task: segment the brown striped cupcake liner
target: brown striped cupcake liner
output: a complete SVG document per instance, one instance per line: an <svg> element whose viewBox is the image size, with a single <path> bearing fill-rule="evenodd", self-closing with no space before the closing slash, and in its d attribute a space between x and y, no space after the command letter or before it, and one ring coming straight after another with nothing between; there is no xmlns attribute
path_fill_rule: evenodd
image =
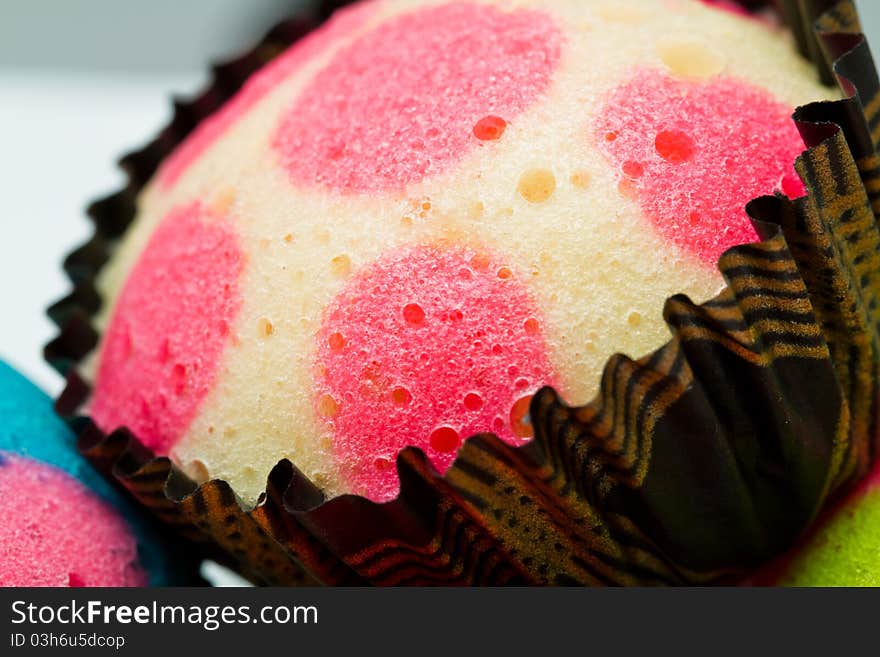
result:
<svg viewBox="0 0 880 657"><path fill-rule="evenodd" d="M793 545L826 505L843 495L869 469L878 447L878 383L880 379L880 158L880 83L852 1L784 0L773 4L825 81L841 86L845 99L799 107L794 117L808 148L796 165L810 194L794 201L780 195L757 198L747 208L762 241L729 249L717 263L728 285L718 296L699 306L683 295L671 297L662 309L673 339L637 361L618 354L608 359L597 398L583 407L569 407L552 388L543 388L530 403L535 439L518 449L487 433L468 438L445 477L438 474L420 450L406 447L397 457L400 496L382 504L349 494L330 499L291 462L283 459L268 474L266 491L255 508L245 508L227 482L214 479L198 486L166 458L157 458L124 428L105 436L87 417L77 416L91 392L76 367L99 343L91 321L101 302L92 282L135 214L135 198L161 162L198 122L228 99L249 75L308 31L304 21L279 25L250 53L214 69L214 81L198 99L176 103L174 119L151 144L121 159L129 181L123 190L90 206L95 235L64 261L74 290L48 310L60 333L45 349L46 359L68 379L56 408L76 428L82 453L101 471L207 555L225 561L256 583L350 585L638 585L736 583Z"/></svg>

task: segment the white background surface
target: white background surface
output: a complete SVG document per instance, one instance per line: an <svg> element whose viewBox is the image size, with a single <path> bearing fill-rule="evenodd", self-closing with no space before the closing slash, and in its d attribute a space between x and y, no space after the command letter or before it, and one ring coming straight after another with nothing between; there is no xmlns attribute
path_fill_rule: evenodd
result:
<svg viewBox="0 0 880 657"><path fill-rule="evenodd" d="M42 347L55 333L45 314L45 307L68 292L68 284L59 267L63 256L91 234L84 210L88 201L118 189L124 180L114 163L124 152L147 142L170 117L170 96L196 92L204 82L207 62L235 53L255 40L293 7L309 4L303 0L0 0L0 287L0 358L6 359L53 395L61 391L62 381L42 360ZM880 44L880 1L864 0L859 3L871 42Z"/></svg>

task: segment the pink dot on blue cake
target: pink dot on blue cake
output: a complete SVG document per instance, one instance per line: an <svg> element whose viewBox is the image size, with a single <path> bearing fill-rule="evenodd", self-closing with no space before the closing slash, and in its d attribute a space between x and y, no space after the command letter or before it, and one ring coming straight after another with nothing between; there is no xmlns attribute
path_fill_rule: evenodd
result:
<svg viewBox="0 0 880 657"><path fill-rule="evenodd" d="M5 556L0 562L0 586L126 586L169 585L183 582L185 577L151 524L125 497L94 471L77 451L75 435L54 412L52 401L46 394L4 362L0 361L0 518L0 550Z"/></svg>

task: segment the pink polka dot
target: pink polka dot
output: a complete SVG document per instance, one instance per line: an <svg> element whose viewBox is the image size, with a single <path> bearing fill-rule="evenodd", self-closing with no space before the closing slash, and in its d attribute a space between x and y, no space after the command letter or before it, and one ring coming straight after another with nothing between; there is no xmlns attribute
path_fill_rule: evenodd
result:
<svg viewBox="0 0 880 657"><path fill-rule="evenodd" d="M678 81L655 71L641 71L611 94L595 126L595 140L611 164L619 168L622 193L635 196L644 212L664 237L712 266L728 247L758 239L743 208L752 198L780 190L792 197L804 195L804 188L792 165L805 147L790 116L792 109L774 99L767 91L736 79L722 78L707 83Z"/></svg>
<svg viewBox="0 0 880 657"><path fill-rule="evenodd" d="M347 36L363 26L375 11L378 0L360 3L340 10L323 26L305 36L251 77L231 99L216 112L201 122L169 156L161 166L158 175L159 184L165 188L171 187L191 164L195 161L235 123L273 89L310 60L338 40Z"/></svg>
<svg viewBox="0 0 880 657"><path fill-rule="evenodd" d="M496 116L508 123L531 105L547 90L560 57L562 33L548 13L528 10L503 11L495 7L468 2L458 2L425 8L394 18L345 47L303 92L281 123L274 143L294 185L318 184L336 190L354 192L398 189L446 170L480 142L473 129L485 116Z"/></svg>
<svg viewBox="0 0 880 657"><path fill-rule="evenodd" d="M109 505L89 491L84 485L60 470L30 459L4 454L0 472L0 550L0 586L146 586L149 578L138 562L136 539L121 516Z"/></svg>
<svg viewBox="0 0 880 657"><path fill-rule="evenodd" d="M188 428L201 403L212 387L224 348L229 339L230 328L240 306L239 281L245 259L231 224L195 203L174 210L162 221L135 265L119 298L104 340L90 411L98 425L106 431L127 425L146 445L164 455Z"/></svg>
<svg viewBox="0 0 880 657"><path fill-rule="evenodd" d="M519 445L528 435L516 404L545 384L554 385L558 379L550 361L540 317L524 285L514 276L499 277L507 264L463 247L414 247L387 256L359 273L327 309L318 337L316 411L331 429L334 452L343 474L354 490L382 502L397 494L397 474L390 465L402 447L412 444L424 450L438 470L445 473L462 441L477 432L494 431L505 441ZM344 337L344 346L337 350L330 345L335 334Z"/></svg>

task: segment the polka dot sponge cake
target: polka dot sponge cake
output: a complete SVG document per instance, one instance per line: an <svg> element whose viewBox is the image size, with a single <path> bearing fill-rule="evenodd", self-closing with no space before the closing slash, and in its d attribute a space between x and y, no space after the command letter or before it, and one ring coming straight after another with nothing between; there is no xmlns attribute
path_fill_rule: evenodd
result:
<svg viewBox="0 0 880 657"><path fill-rule="evenodd" d="M166 585L182 581L158 540L133 513L133 509L76 453L74 436L55 415L48 397L4 363L0 362L0 458L0 551L0 586L129 586Z"/></svg>
<svg viewBox="0 0 880 657"><path fill-rule="evenodd" d="M249 504L256 501L276 461L288 457L330 496L351 491L381 502L398 494L394 457L406 444L420 447L441 473L449 467L465 437L488 430L514 446L530 439L529 399L541 386L552 385L572 404L584 404L596 393L603 364L616 351L640 357L669 339L660 314L664 299L678 291L706 301L724 286L714 263L725 248L758 239L743 209L750 198L777 192L799 197L804 191L792 165L804 147L790 116L795 106L830 96L781 28L722 3L675 0L455 0L380 0L351 6L254 75L231 101L199 125L166 160L138 200L138 215L98 281L106 302L97 321L103 339L90 362L94 391L88 410L105 431L126 425L149 447L170 457L195 479L224 478Z"/></svg>

